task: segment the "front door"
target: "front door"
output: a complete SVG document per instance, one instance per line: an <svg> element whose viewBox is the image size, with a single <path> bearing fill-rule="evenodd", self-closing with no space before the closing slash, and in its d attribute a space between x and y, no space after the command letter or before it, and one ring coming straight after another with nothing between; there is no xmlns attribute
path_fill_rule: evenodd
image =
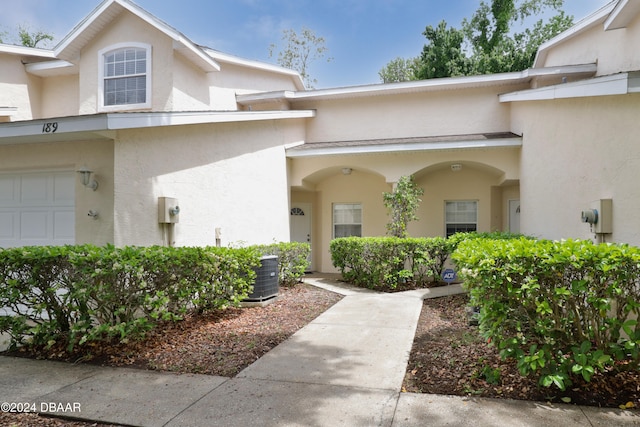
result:
<svg viewBox="0 0 640 427"><path fill-rule="evenodd" d="M311 204L307 203L296 203L292 205L290 215L290 227L291 241L298 242L305 242L311 244L311 213L312 211ZM312 271L312 257L310 253L308 260L309 262L308 270Z"/></svg>

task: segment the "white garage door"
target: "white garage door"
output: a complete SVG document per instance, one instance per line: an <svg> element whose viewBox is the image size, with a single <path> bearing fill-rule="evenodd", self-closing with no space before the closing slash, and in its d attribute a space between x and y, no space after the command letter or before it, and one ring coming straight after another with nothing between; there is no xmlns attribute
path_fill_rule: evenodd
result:
<svg viewBox="0 0 640 427"><path fill-rule="evenodd" d="M75 198L75 177L73 172L43 172L41 173L24 173L0 174L0 247L12 247L32 245L62 245L75 243L75 216L74 212Z"/></svg>

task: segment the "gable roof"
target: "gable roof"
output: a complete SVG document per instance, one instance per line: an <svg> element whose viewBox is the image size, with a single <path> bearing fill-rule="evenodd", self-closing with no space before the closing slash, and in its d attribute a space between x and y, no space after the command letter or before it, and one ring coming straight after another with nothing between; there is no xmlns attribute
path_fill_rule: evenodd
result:
<svg viewBox="0 0 640 427"><path fill-rule="evenodd" d="M385 83L304 91L280 91L238 95L235 97L238 104L248 106L255 104L267 103L279 101L323 100L349 98L368 97L382 95L397 95L411 93L416 93L498 86L508 86L529 83L533 80L543 81L548 80L557 80L563 77L584 78L593 76L597 69L596 64L584 64L567 66L530 69L516 72L430 79L395 83Z"/></svg>
<svg viewBox="0 0 640 427"><path fill-rule="evenodd" d="M129 11L170 38L174 41L174 49L190 60L205 72L220 71L220 66L215 60L180 32L154 16L129 0L105 0L76 26L54 49L55 57L72 63L78 59L80 51L93 37L105 28L124 11Z"/></svg>
<svg viewBox="0 0 640 427"><path fill-rule="evenodd" d="M548 52L556 46L561 44L599 25L603 25L605 31L623 28L640 12L640 1L636 0L613 0L590 15L578 22L570 28L553 38L542 44L539 48L534 61L533 68L544 67Z"/></svg>

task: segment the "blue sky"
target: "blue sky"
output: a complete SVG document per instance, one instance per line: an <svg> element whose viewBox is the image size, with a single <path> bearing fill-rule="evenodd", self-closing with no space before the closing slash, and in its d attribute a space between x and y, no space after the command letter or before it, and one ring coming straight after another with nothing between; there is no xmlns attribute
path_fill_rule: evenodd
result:
<svg viewBox="0 0 640 427"><path fill-rule="evenodd" d="M419 54L425 42L422 32L427 25L437 25L441 20L458 27L464 17L471 17L481 0L214 0L135 0L137 4L183 33L196 43L249 59L272 62L268 55L270 43L280 44L282 29L294 28L298 32L303 25L325 39L332 61L328 63L317 61L311 67L311 75L318 80L316 88L347 86L379 82L378 71L388 62L397 57L413 57ZM14 35L18 25L26 25L32 30L41 30L54 34L56 43L99 4L100 0L0 0L0 30ZM579 20L607 4L611 0L565 0L564 10Z"/></svg>

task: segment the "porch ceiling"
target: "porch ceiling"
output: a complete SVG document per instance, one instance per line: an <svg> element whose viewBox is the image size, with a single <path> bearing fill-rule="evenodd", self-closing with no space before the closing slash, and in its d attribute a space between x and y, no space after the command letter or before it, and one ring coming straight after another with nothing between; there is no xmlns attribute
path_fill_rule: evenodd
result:
<svg viewBox="0 0 640 427"><path fill-rule="evenodd" d="M507 147L522 147L522 137L510 132L489 133L458 135L434 136L400 138L321 142L306 143L286 150L287 156L291 158L333 155L396 152L440 150L454 150L480 148Z"/></svg>

